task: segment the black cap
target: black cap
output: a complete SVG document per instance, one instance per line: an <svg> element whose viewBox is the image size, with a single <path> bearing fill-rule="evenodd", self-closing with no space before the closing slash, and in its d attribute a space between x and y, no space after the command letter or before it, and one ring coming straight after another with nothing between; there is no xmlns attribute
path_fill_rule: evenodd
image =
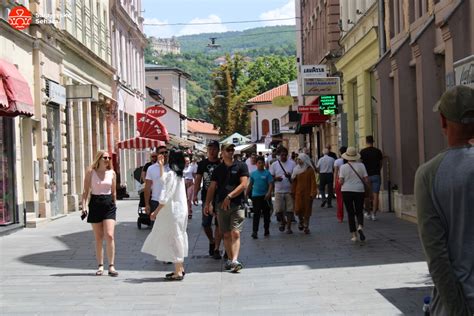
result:
<svg viewBox="0 0 474 316"><path fill-rule="evenodd" d="M220 145L218 141L216 140L211 140L207 145L207 147L217 147L215 148L219 149Z"/></svg>

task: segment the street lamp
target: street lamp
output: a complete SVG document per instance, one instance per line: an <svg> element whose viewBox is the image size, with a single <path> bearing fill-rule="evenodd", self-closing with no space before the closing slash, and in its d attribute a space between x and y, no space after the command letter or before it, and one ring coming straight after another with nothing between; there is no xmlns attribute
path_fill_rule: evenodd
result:
<svg viewBox="0 0 474 316"><path fill-rule="evenodd" d="M247 108L248 112L255 112L256 114L256 129L257 141L255 142L258 142L259 138L259 131L258 114L258 110L257 110L253 108L249 108L248 110Z"/></svg>

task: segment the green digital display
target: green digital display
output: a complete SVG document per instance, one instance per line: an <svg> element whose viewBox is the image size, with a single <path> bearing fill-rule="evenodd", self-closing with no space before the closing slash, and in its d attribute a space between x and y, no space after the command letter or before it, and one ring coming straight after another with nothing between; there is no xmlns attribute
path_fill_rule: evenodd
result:
<svg viewBox="0 0 474 316"><path fill-rule="evenodd" d="M320 111L325 115L333 115L337 114L337 96L335 95L321 95L319 98L319 103Z"/></svg>

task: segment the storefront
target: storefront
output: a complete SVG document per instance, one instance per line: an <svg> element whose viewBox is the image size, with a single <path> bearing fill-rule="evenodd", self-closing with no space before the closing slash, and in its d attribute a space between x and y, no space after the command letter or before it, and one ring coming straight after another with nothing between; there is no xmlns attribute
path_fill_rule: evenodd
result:
<svg viewBox="0 0 474 316"><path fill-rule="evenodd" d="M18 188L21 170L17 170L17 164L16 146L17 132L22 124L22 120L34 114L33 102L28 84L16 66L4 60L0 59L0 232L3 230L1 226L8 226L14 224L19 224L22 220L17 195L20 193Z"/></svg>
<svg viewBox="0 0 474 316"><path fill-rule="evenodd" d="M0 117L0 225L6 225L18 222L18 213L15 209L15 182L13 176L14 172L13 139L11 136L13 131L13 119L8 117Z"/></svg>

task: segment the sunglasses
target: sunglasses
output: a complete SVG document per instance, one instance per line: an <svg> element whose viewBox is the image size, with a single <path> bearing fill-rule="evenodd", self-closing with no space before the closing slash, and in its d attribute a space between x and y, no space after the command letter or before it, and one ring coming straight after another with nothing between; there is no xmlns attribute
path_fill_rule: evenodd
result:
<svg viewBox="0 0 474 316"><path fill-rule="evenodd" d="M236 150L233 148L230 148L226 149L226 152L233 152Z"/></svg>
<svg viewBox="0 0 474 316"><path fill-rule="evenodd" d="M155 156L151 156L151 158L158 158L158 156L154 155Z"/></svg>
<svg viewBox="0 0 474 316"><path fill-rule="evenodd" d="M104 157L104 156L100 158L103 160L110 160L113 158L109 157Z"/></svg>
<svg viewBox="0 0 474 316"><path fill-rule="evenodd" d="M162 155L167 155L168 153L168 151L162 151L164 152L160 152L157 154Z"/></svg>

